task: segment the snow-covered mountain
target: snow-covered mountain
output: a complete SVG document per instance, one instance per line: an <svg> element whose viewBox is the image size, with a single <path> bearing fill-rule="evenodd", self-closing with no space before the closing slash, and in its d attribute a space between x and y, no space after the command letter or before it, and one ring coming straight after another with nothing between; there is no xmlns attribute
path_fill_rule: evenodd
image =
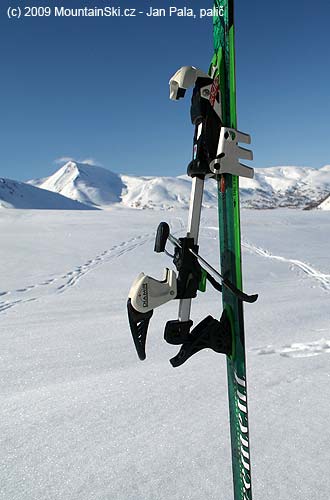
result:
<svg viewBox="0 0 330 500"><path fill-rule="evenodd" d="M5 178L0 178L0 208L34 209L57 210L90 210L94 208L56 193L48 192L28 184Z"/></svg>
<svg viewBox="0 0 330 500"><path fill-rule="evenodd" d="M257 208L296 207L306 208L315 205L330 193L330 164L318 169L303 167L275 167L260 169L255 169L255 175L254 179L241 179L240 186L242 187L241 196L243 206Z"/></svg>
<svg viewBox="0 0 330 500"><path fill-rule="evenodd" d="M275 167L260 169L255 169L254 179L240 179L242 207L248 208L307 207L312 204L316 204L330 193L330 166L326 166L320 169L316 169L304 167ZM123 205L140 208L170 208L178 206L187 206L189 202L191 179L186 176L173 178L153 177L140 177L122 176L123 183L127 186L122 196ZM217 202L217 186L213 180L208 180L206 184L203 202L204 206L215 206Z"/></svg>
<svg viewBox="0 0 330 500"><path fill-rule="evenodd" d="M191 186L191 180L188 176L172 177L136 177L123 175L122 180L125 185L125 189L122 194L122 204L127 207L140 208L170 209L178 207L188 207L190 198ZM215 183L208 182L204 194L203 203L205 207L215 206L217 202L216 193L216 188Z"/></svg>
<svg viewBox="0 0 330 500"><path fill-rule="evenodd" d="M46 178L28 181L28 183L45 190L52 191L85 204L96 206L108 206L121 201L121 194L125 187L119 175L100 167L69 161L52 175Z"/></svg>
<svg viewBox="0 0 330 500"><path fill-rule="evenodd" d="M140 177L116 174L104 168L70 161L49 177L27 181L26 184L2 178L0 185L0 206L20 208L47 208L70 209L103 208L118 204L125 207L144 209L172 209L188 207L191 188L191 180L188 176L170 177L154 177L148 176ZM330 164L319 169L304 167L276 167L255 169L255 179L240 179L241 203L243 208L269 208L286 207L330 209ZM206 207L215 207L217 203L217 186L213 180L207 180L202 204Z"/></svg>
<svg viewBox="0 0 330 500"><path fill-rule="evenodd" d="M190 196L191 180L188 176L170 177L138 177L115 174L104 168L70 161L51 176L47 178L29 181L34 186L56 192L78 201L95 206L107 206L117 203L134 208L168 209L188 206ZM260 169L255 169L255 179L240 179L242 206L248 208L307 207L311 205L316 205L330 193L330 164L320 169L301 167L275 167ZM215 206L217 202L217 192L216 183L212 180L208 180L206 186L203 203L205 207Z"/></svg>

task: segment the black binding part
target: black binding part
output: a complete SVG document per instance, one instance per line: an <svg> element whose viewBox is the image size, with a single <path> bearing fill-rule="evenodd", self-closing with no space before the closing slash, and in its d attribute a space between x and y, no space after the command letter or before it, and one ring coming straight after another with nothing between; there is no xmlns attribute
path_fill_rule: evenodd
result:
<svg viewBox="0 0 330 500"><path fill-rule="evenodd" d="M240 290L232 283L228 280L224 278L222 281L222 285L216 280L206 271L207 279L210 283L217 291L222 292L223 290L223 285L227 288L230 289L237 298L244 302L251 303L252 303L256 302L258 298L258 294L249 295Z"/></svg>
<svg viewBox="0 0 330 500"><path fill-rule="evenodd" d="M197 177L204 178L212 173L209 166L212 160L216 157L220 131L222 124L220 119L214 110L210 101L201 96L201 89L213 82L211 78L198 78L193 93L191 103L191 120L195 127L193 155L193 160L188 164L187 174L191 177ZM200 134L199 124L202 124L202 130ZM219 100L219 91L218 89L216 99Z"/></svg>
<svg viewBox="0 0 330 500"><path fill-rule="evenodd" d="M178 272L177 281L177 299L191 299L196 297L201 279L202 271L201 267L197 259L190 251L191 248L197 255L199 247L194 243L194 239L186 237L179 240L181 247L175 247L173 262Z"/></svg>
<svg viewBox="0 0 330 500"><path fill-rule="evenodd" d="M220 321L216 320L212 316L208 316L203 320L194 328L186 341L182 346L178 354L173 358L170 361L173 367L177 367L181 365L191 357L202 349L209 348L218 353L222 353L230 356L232 352L232 339L230 322L226 311L223 311Z"/></svg>
<svg viewBox="0 0 330 500"><path fill-rule="evenodd" d="M163 253L165 250L166 244L170 233L170 229L168 224L165 222L161 222L158 227L157 230L155 242L154 251L157 253Z"/></svg>
<svg viewBox="0 0 330 500"><path fill-rule="evenodd" d="M164 338L167 343L174 345L180 345L187 341L189 337L190 330L193 324L193 320L184 321L176 320L172 320L167 322L165 327Z"/></svg>
<svg viewBox="0 0 330 500"><path fill-rule="evenodd" d="M237 296L237 298L244 302L251 303L252 303L256 302L258 298L258 294L249 295L240 290L231 282L225 278L222 281L223 285L225 286L233 292L233 294Z"/></svg>
<svg viewBox="0 0 330 500"><path fill-rule="evenodd" d="M199 245L195 245L193 238L179 238L180 247L176 246L173 261L178 271L177 284L178 288L177 299L196 298L199 283L201 279L201 273L203 269L206 273L207 279L210 283L217 291L222 292L223 285L227 288L243 302L254 303L258 298L258 294L249 295L237 288L232 282L225 278L222 279L222 284L210 275L199 263L197 257L191 254L190 250L193 250L198 255ZM157 254L164 252L170 233L169 225L165 222L161 222L157 229L154 250Z"/></svg>
<svg viewBox="0 0 330 500"><path fill-rule="evenodd" d="M146 340L149 323L151 318L153 314L153 310L146 313L140 313L134 309L131 303L131 299L129 299L127 303L127 307L128 313L129 323L133 339L138 356L140 360L146 360Z"/></svg>

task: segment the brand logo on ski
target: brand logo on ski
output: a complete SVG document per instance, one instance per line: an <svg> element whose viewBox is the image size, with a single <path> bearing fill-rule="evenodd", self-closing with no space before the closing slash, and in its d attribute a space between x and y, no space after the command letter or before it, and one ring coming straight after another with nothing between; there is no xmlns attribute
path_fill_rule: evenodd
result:
<svg viewBox="0 0 330 500"><path fill-rule="evenodd" d="M247 406L246 383L243 379L239 378L235 372L236 391L236 403L238 411L239 439L241 444L240 449L240 475L242 480L244 492L245 498L248 498L251 490L250 467L249 435L247 423L247 417L248 413Z"/></svg>
<svg viewBox="0 0 330 500"><path fill-rule="evenodd" d="M143 308L147 308L148 306L148 287L147 283L144 283L142 286L142 291L141 295L142 303Z"/></svg>
<svg viewBox="0 0 330 500"><path fill-rule="evenodd" d="M219 91L219 80L218 75L214 80L211 88L210 101L211 106L214 107L215 102L217 99Z"/></svg>

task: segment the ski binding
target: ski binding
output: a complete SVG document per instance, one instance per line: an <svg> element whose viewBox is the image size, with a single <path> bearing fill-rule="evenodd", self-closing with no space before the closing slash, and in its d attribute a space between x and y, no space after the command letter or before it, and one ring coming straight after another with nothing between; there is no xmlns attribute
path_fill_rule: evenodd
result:
<svg viewBox="0 0 330 500"><path fill-rule="evenodd" d="M175 101L184 97L187 89L194 88L191 103L191 120L195 128L193 158L188 166L187 173L192 179L192 185L187 235L178 239L170 233L170 228L166 222L160 223L157 231L154 249L156 253L164 253L172 258L177 272L165 268L163 280L158 280L142 273L134 280L129 293L127 307L130 327L137 353L141 360L146 359L146 341L149 324L155 309L173 300L179 300L178 319L166 322L164 337L167 342L174 345L182 345L178 355L170 360L172 366L179 366L194 354L207 347L230 356L232 352L232 333L229 319L226 310L218 321L209 315L192 329L193 323L190 317L192 300L196 297L198 292L205 292L207 281L220 293L224 286L241 301L252 303L257 300L258 295L248 295L238 288L228 279L211 266L199 253L198 241L204 184L205 178L214 177L219 182L223 174L230 174L249 178L253 178L253 169L240 163L240 159L253 160L253 152L238 145L251 143L250 136L234 129L223 126L221 112L221 95L218 77L213 78L203 71L192 66L184 66L176 72L170 81L170 98ZM166 247L168 242L174 246L174 254L170 253Z"/></svg>
<svg viewBox="0 0 330 500"><path fill-rule="evenodd" d="M158 226L154 250L158 253L164 252L172 256L165 248L168 241L174 246L173 260L178 272L177 276L174 270L164 269L164 280L158 280L142 273L135 279L129 292L127 305L130 328L138 355L141 360L146 359L146 340L149 323L155 309L172 300L179 300L182 306L182 301L196 297L198 291L206 291L206 280L220 293L224 285L241 300L250 303L257 301L258 295L248 295L238 289L209 264L198 252L198 247L190 237L176 239L170 232L167 222L163 222ZM168 321L165 328L164 337L167 342L174 345L182 345L178 355L171 360L171 364L176 367L182 364L194 354L204 348L210 348L217 352L221 352L227 355L231 355L231 336L228 318L224 311L220 321L208 316L191 331L194 322L189 318ZM215 277L219 278L220 282Z"/></svg>

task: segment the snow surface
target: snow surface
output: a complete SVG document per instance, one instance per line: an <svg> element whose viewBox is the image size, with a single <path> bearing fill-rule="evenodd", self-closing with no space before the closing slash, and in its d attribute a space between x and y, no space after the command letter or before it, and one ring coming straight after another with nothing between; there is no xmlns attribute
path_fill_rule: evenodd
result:
<svg viewBox="0 0 330 500"><path fill-rule="evenodd" d="M186 176L172 177L138 177L116 174L100 167L70 161L51 176L47 178L29 181L34 186L61 194L73 199L93 206L108 207L118 202L127 207L142 209L148 208L169 210L188 207L191 188L191 179ZM304 207L315 206L330 193L330 166L325 166L320 169L289 166L291 167L274 167L262 169L255 169L255 179L240 179L242 207L251 208ZM205 183L204 207L217 207L217 191L216 184L211 180Z"/></svg>
<svg viewBox="0 0 330 500"><path fill-rule="evenodd" d="M317 208L318 208L322 210L330 210L330 195L328 196L327 196L325 200L324 200L319 204Z"/></svg>
<svg viewBox="0 0 330 500"><path fill-rule="evenodd" d="M163 341L163 328L167 319L175 319L178 305L174 302L156 310L151 322L145 363L138 362L126 319L126 297L132 281L141 270L156 277L162 277L162 267L171 266L167 257L153 253L154 233L160 218L156 211L115 208L105 211L58 211L0 210L1 243L0 334L1 351L0 496L1 500L202 500L229 500L232 496L225 357L210 351L200 352L179 369L173 369L168 361L178 350ZM246 292L261 294L257 304L245 306L253 487L255 500L329 500L329 449L330 315L329 212L279 209L242 211L244 283ZM205 209L202 216L201 253L216 267L218 262L217 224L216 211ZM220 295L211 288L194 301L193 316L196 322L208 314L221 315ZM177 210L162 214L177 235L183 235L188 212Z"/></svg>

